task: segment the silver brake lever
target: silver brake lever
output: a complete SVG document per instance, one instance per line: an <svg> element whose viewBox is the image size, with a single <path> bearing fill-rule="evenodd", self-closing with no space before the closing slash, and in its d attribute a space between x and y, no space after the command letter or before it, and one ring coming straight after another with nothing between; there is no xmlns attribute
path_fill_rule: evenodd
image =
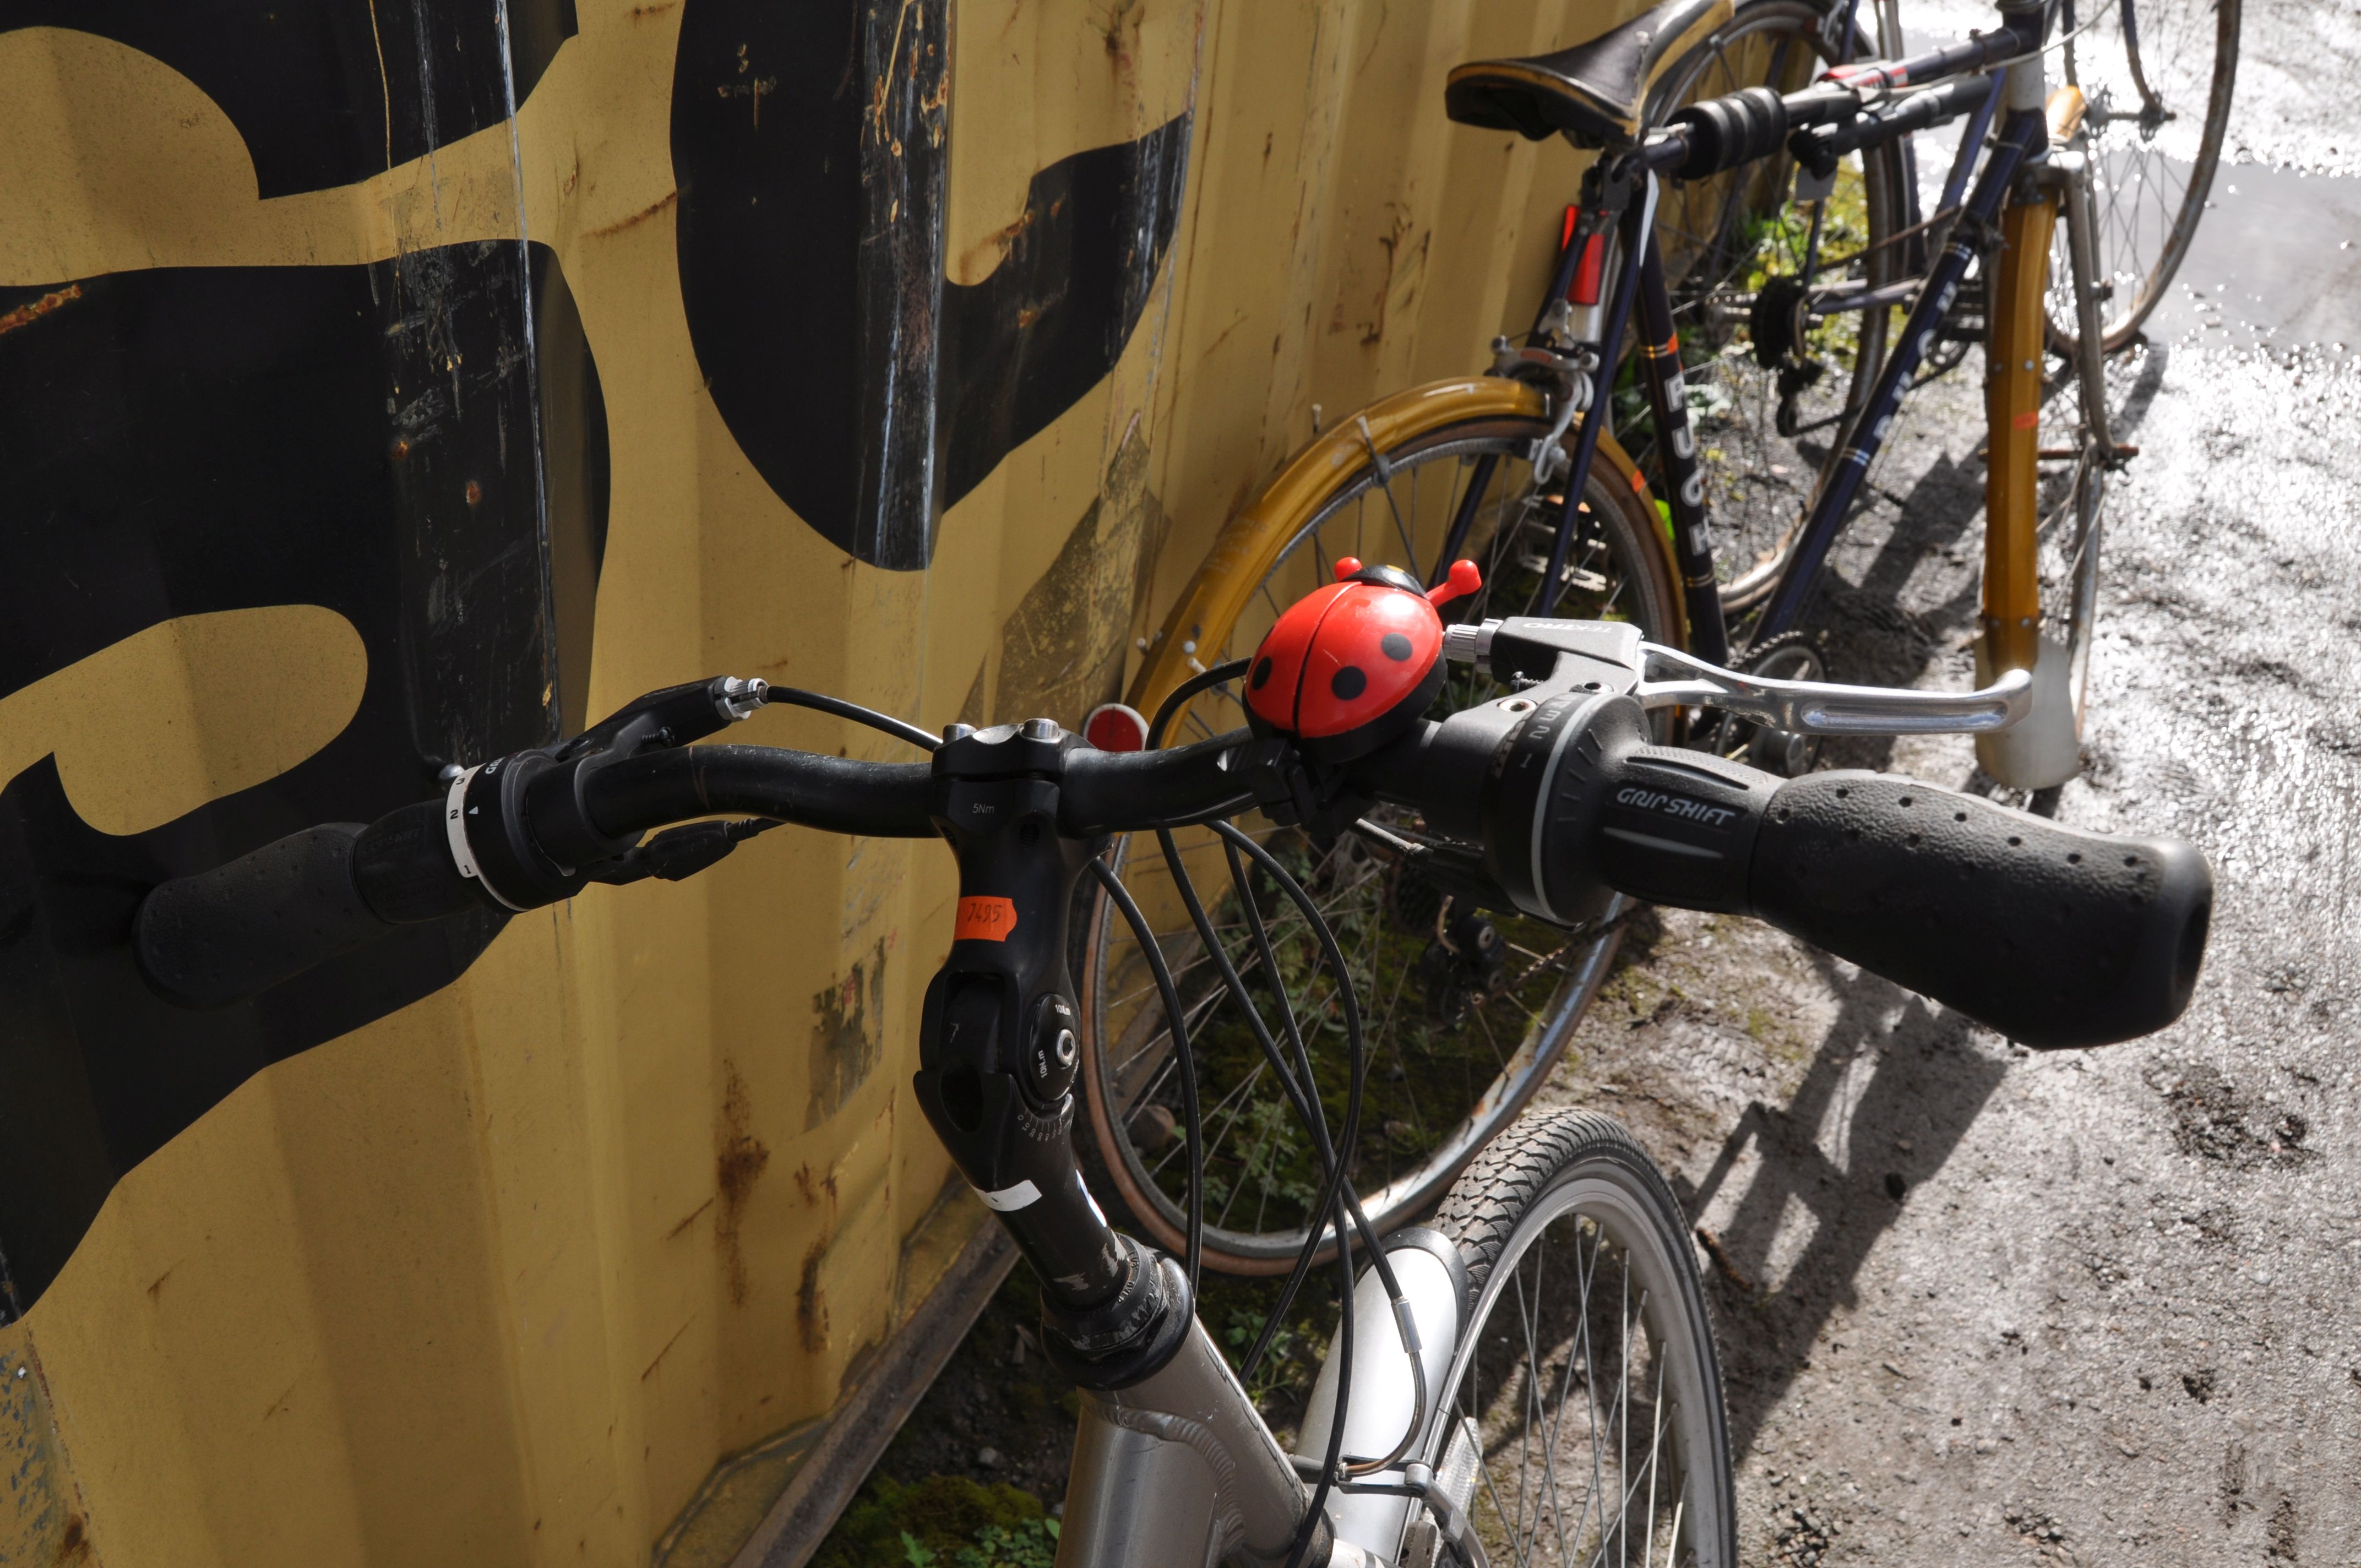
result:
<svg viewBox="0 0 2361 1568"><path fill-rule="evenodd" d="M1748 675L1715 666L1673 648L1642 642L1642 679L1632 694L1646 709L1691 705L1715 707L1773 729L1816 735L1893 735L1992 732L2011 727L2030 711L2033 676L2023 669L2005 672L1988 688L1965 694L1780 680Z"/></svg>

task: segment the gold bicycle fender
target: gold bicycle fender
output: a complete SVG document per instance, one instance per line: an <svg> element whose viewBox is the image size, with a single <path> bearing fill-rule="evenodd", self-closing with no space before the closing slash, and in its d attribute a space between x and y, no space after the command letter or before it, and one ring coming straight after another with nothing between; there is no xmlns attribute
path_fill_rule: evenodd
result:
<svg viewBox="0 0 2361 1568"><path fill-rule="evenodd" d="M1370 456L1452 423L1488 417L1546 417L1545 397L1533 386L1504 378L1483 376L1440 379L1397 392L1344 420L1301 449L1255 499L1224 527L1148 648L1125 700L1150 718L1170 692L1206 666L1198 655L1217 650L1275 558L1321 501L1367 465ZM1637 493L1652 518L1658 512L1645 477L1612 436L1601 432L1597 456ZM1661 527L1648 531L1670 568L1673 555Z"/></svg>

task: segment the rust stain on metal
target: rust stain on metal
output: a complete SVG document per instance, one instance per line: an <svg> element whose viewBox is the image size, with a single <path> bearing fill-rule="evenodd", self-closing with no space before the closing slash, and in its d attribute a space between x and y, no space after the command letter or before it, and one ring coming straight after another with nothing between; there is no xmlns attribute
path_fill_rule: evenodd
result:
<svg viewBox="0 0 2361 1568"><path fill-rule="evenodd" d="M61 290L47 292L37 300L29 301L0 315L0 335L16 330L69 303L82 298L83 292L79 283L73 283Z"/></svg>
<svg viewBox="0 0 2361 1568"><path fill-rule="evenodd" d="M1128 66L1131 49L1126 48L1124 38L1126 25L1133 36L1132 46L1136 47L1143 20L1141 0L1118 0L1110 7L1101 29L1105 53L1120 69Z"/></svg>
<svg viewBox="0 0 2361 1568"><path fill-rule="evenodd" d="M1118 693L1137 583L1137 567L1152 510L1145 495L1148 449L1135 418L1104 474L1100 493L1084 510L1054 562L1027 592L1002 629L994 710L1007 718L1050 716L1071 727L1092 707Z"/></svg>
<svg viewBox="0 0 2361 1568"><path fill-rule="evenodd" d="M68 1517L66 1525L51 1560L54 1568L63 1568L67 1565L92 1562L92 1550L82 1515L72 1514Z"/></svg>
<svg viewBox="0 0 2361 1568"><path fill-rule="evenodd" d="M1036 223L1036 212L1030 206L1015 221L969 248L961 258L961 276L970 276L975 271L977 264L988 250L997 251L999 259L1004 259L1016 244Z"/></svg>
<svg viewBox="0 0 2361 1568"><path fill-rule="evenodd" d="M796 1312L799 1338L807 1353L817 1355L826 1349L829 1330L829 1304L819 1274L833 1239L839 1193L837 1175L833 1169L816 1179L810 1165L799 1166L795 1179L807 1206L825 1206L826 1217L820 1231L804 1255L798 1285Z"/></svg>
<svg viewBox="0 0 2361 1568"><path fill-rule="evenodd" d="M716 1239L724 1265L731 1303L743 1306L749 1296L750 1283L740 1243L740 1231L744 1207L770 1159L770 1150L752 1131L751 1102L744 1081L732 1063L726 1062L721 1134L717 1152L717 1193L720 1207L716 1225Z"/></svg>
<svg viewBox="0 0 2361 1568"><path fill-rule="evenodd" d="M818 1271L832 1236L832 1227L813 1242L804 1259L797 1298L797 1321L801 1343L807 1353L817 1356L827 1349L829 1326L828 1303Z"/></svg>
<svg viewBox="0 0 2361 1568"><path fill-rule="evenodd" d="M263 1413L262 1420L266 1421L285 1409L296 1387L300 1385L301 1379L300 1376Z"/></svg>
<svg viewBox="0 0 2361 1568"><path fill-rule="evenodd" d="M901 63L902 45L906 33L913 35L924 33L924 13L917 0L904 0L897 11L895 34L884 58L888 69L874 77L867 116L873 133L873 145L890 146L895 158L901 155L901 142L887 128L888 103L895 86L894 67ZM917 38L912 38L913 54L909 63L915 77Z"/></svg>
<svg viewBox="0 0 2361 1568"><path fill-rule="evenodd" d="M587 237L607 237L624 231L644 222L675 204L679 194L676 189L656 202L631 215L611 225L588 231Z"/></svg>
<svg viewBox="0 0 2361 1568"><path fill-rule="evenodd" d="M882 1018L887 956L886 942L881 938L867 959L854 963L845 978L814 995L810 1090L805 1130L816 1129L834 1115L868 1078L882 1056Z"/></svg>
<svg viewBox="0 0 2361 1568"><path fill-rule="evenodd" d="M816 1180L810 1165L807 1163L797 1168L795 1179L807 1205L817 1205L825 1201L832 1215L836 1204L839 1190L836 1174L832 1170Z"/></svg>

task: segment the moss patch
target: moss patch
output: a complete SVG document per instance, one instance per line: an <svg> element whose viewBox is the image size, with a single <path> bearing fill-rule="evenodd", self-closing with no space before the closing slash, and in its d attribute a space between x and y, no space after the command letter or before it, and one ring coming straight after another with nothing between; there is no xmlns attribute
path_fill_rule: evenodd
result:
<svg viewBox="0 0 2361 1568"><path fill-rule="evenodd" d="M930 1568L1051 1568L1059 1527L1032 1495L1006 1484L982 1485L964 1476L935 1475L906 1486L884 1477L873 1477L862 1489L813 1561L813 1568L873 1568L883 1563Z"/></svg>

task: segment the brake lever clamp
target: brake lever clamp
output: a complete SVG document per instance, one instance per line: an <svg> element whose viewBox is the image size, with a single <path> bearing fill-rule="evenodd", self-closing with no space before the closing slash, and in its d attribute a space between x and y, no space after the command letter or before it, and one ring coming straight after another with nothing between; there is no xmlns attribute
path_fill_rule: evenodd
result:
<svg viewBox="0 0 2361 1568"><path fill-rule="evenodd" d="M1246 789L1266 816L1281 826L1300 826L1316 839L1332 840L1352 828L1374 803L1356 784L1352 773L1344 767L1308 767L1295 746L1286 738L1272 736L1246 741L1224 755L1221 766Z"/></svg>
<svg viewBox="0 0 2361 1568"><path fill-rule="evenodd" d="M689 874L729 853L746 834L675 837L662 853L641 854L642 834L611 837L595 824L587 803L587 785L598 771L648 752L689 745L742 720L763 705L770 687L763 680L718 676L646 693L581 733L557 744L518 751L451 774L441 812L455 866L491 906L517 913L569 899L594 882L629 883L648 875Z"/></svg>

